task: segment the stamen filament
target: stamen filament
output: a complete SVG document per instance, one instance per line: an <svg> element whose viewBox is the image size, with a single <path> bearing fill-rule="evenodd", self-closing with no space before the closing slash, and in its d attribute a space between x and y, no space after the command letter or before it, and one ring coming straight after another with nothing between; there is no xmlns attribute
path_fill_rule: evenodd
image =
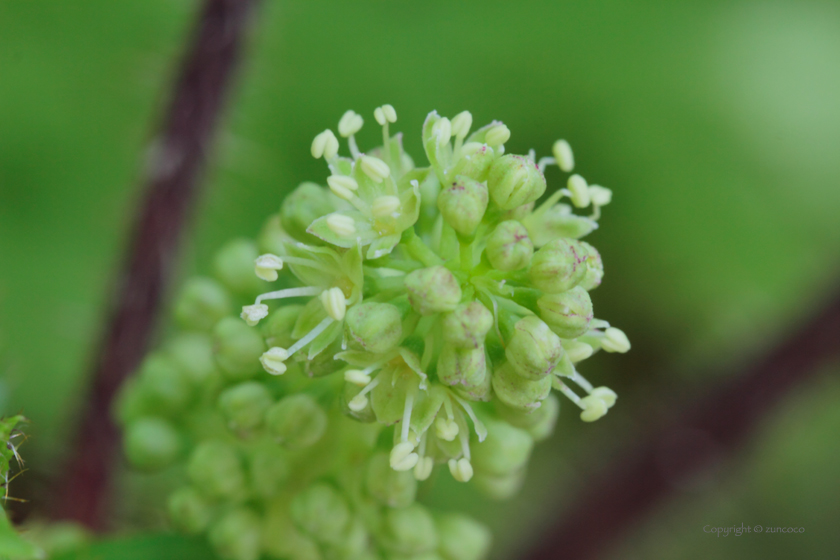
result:
<svg viewBox="0 0 840 560"><path fill-rule="evenodd" d="M264 300L282 299L286 298L297 297L312 296L319 295L322 289L314 287L302 287L300 288L292 288L270 292L259 295L256 299L255 304L259 304Z"/></svg>
<svg viewBox="0 0 840 560"><path fill-rule="evenodd" d="M581 402L581 398L576 394L562 382L557 378L555 376L553 385L564 394L568 398L575 404L582 409L585 410L585 405Z"/></svg>
<svg viewBox="0 0 840 560"><path fill-rule="evenodd" d="M571 377L572 380L576 383L588 393L592 392L593 388L592 384L586 380L579 372L575 371Z"/></svg>
<svg viewBox="0 0 840 560"><path fill-rule="evenodd" d="M332 317L327 317L319 323L316 327L287 350L289 357L320 335L333 321Z"/></svg>
<svg viewBox="0 0 840 560"><path fill-rule="evenodd" d="M406 397L401 428L400 441L404 442L408 440L410 422L414 399L414 392L409 390L406 395Z"/></svg>

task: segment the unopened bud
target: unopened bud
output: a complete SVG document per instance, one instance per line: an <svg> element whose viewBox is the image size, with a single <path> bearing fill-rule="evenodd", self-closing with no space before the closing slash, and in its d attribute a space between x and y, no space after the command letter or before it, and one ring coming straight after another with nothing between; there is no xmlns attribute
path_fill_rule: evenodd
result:
<svg viewBox="0 0 840 560"><path fill-rule="evenodd" d="M290 448L302 448L311 446L321 439L327 427L327 419L326 414L312 397L306 394L296 394L285 397L271 407L266 413L265 422L270 434L280 443Z"/></svg>
<svg viewBox="0 0 840 560"><path fill-rule="evenodd" d="M206 440L201 443L193 450L187 466L187 474L194 485L205 494L214 498L234 498L241 495L245 492L245 477L240 458L235 448L230 444L215 440Z"/></svg>
<svg viewBox="0 0 840 560"><path fill-rule="evenodd" d="M514 333L505 350L506 357L518 374L532 380L538 380L549 375L556 367L563 355L563 350L560 339L543 321L534 316L528 316L521 319L515 324Z"/></svg>
<svg viewBox="0 0 840 560"><path fill-rule="evenodd" d="M492 376L492 384L495 395L505 404L517 410L530 411L537 409L542 401L549 395L552 385L552 376L546 376L538 380L531 380L517 373L510 364L506 364L495 369Z"/></svg>
<svg viewBox="0 0 840 560"><path fill-rule="evenodd" d="M438 359L437 374L441 383L451 386L465 386L469 387L476 386L482 383L487 372L485 353L483 345L476 349L463 349L447 344L443 348Z"/></svg>
<svg viewBox="0 0 840 560"><path fill-rule="evenodd" d="M417 487L417 481L408 470L398 471L391 468L389 454L380 452L373 455L368 463L365 480L368 493L378 502L382 505L393 508L401 508L409 506L415 499Z"/></svg>
<svg viewBox="0 0 840 560"><path fill-rule="evenodd" d="M349 310L346 317L346 325L352 339L369 352L380 354L392 349L399 343L402 337L402 317L399 309L390 303L364 302L356 305Z"/></svg>
<svg viewBox="0 0 840 560"><path fill-rule="evenodd" d="M273 442L265 441L252 451L249 460L249 477L251 488L257 495L267 498L274 496L284 489L284 485L290 473L290 460L286 451Z"/></svg>
<svg viewBox="0 0 840 560"><path fill-rule="evenodd" d="M382 522L381 545L390 553L389 557L400 555L411 557L419 556L425 553L430 553L437 548L438 540L433 518L424 506L416 503L404 508L389 509L384 512Z"/></svg>
<svg viewBox="0 0 840 560"><path fill-rule="evenodd" d="M128 426L124 438L124 447L126 456L132 465L138 468L146 470L156 470L167 466L176 460L181 450L181 439L179 434L169 422L159 418L147 417L131 422Z"/></svg>
<svg viewBox="0 0 840 560"><path fill-rule="evenodd" d="M507 271L518 270L528 265L533 255L534 246L525 227L519 222L515 220L510 220L500 223L487 240L486 254L491 264L496 270Z"/></svg>
<svg viewBox="0 0 840 560"><path fill-rule="evenodd" d="M435 266L417 270L406 275L404 282L408 292L409 301L414 309L422 315L430 315L436 313L452 311L457 307L462 295L460 285L451 272L443 266Z"/></svg>
<svg viewBox="0 0 840 560"><path fill-rule="evenodd" d="M573 170L574 166L574 156L570 144L565 140L562 139L555 142L552 148L552 152L558 166L563 172L569 172Z"/></svg>
<svg viewBox="0 0 840 560"><path fill-rule="evenodd" d="M488 203L488 191L486 185L471 178L458 175L454 181L443 189L438 196L437 203L444 220L458 232L464 235L472 235L484 216Z"/></svg>
<svg viewBox="0 0 840 560"><path fill-rule="evenodd" d="M593 315L591 297L581 286L577 286L571 290L557 294L546 294L537 301L540 312L540 316L551 328L556 334L563 338L572 339L582 335L588 331Z"/></svg>
<svg viewBox="0 0 840 560"><path fill-rule="evenodd" d="M222 560L259 560L261 544L261 520L259 516L248 508L241 507L228 512L213 524L208 534L209 541L213 546L216 553Z"/></svg>
<svg viewBox="0 0 840 560"><path fill-rule="evenodd" d="M238 239L227 243L216 254L214 260L214 268L215 274L228 289L240 295L250 296L261 292L264 286L254 274L254 263L258 256L258 252L255 243L250 240Z"/></svg>
<svg viewBox="0 0 840 560"><path fill-rule="evenodd" d="M220 321L214 329L214 345L216 362L226 376L232 379L243 379L251 377L259 371L260 367L259 360L265 350L264 341L257 330L249 327L241 321L231 316Z"/></svg>
<svg viewBox="0 0 840 560"><path fill-rule="evenodd" d="M213 506L196 489L190 486L185 486L175 491L168 499L168 511L170 519L179 530L189 534L198 534L204 531L210 523L213 513Z"/></svg>
<svg viewBox="0 0 840 560"><path fill-rule="evenodd" d="M144 399L150 407L151 411L167 414L177 413L184 409L189 403L193 395L193 389L189 379L182 369L177 367L172 359L159 352L153 352L143 361L138 374L140 385L145 395ZM244 328L249 328L240 322L233 319Z"/></svg>
<svg viewBox="0 0 840 560"><path fill-rule="evenodd" d="M325 483L316 483L303 490L292 499L290 507L292 518L299 527L316 540L325 543L337 543L342 539L351 519L351 513L343 496L332 486Z"/></svg>
<svg viewBox="0 0 840 560"><path fill-rule="evenodd" d="M582 243L574 240L562 239L555 239L538 250L533 256L529 273L535 287L547 293L559 293L569 290L579 284L586 274L587 269L585 261L589 253Z"/></svg>
<svg viewBox="0 0 840 560"><path fill-rule="evenodd" d="M603 262L599 253L594 247L584 242L580 242L586 249L588 254L585 262L586 268L585 276L579 284L589 292L600 285L602 281L604 273Z"/></svg>
<svg viewBox="0 0 840 560"><path fill-rule="evenodd" d="M631 346L630 342L626 334L618 328L610 327L605 330L603 339L601 341L601 348L608 352L612 352L625 353L630 350Z"/></svg>
<svg viewBox="0 0 840 560"><path fill-rule="evenodd" d="M274 400L268 390L263 384L251 381L242 383L226 389L220 395L218 401L218 408L227 421L230 428L235 431L248 431L253 430L261 426L266 412Z"/></svg>
<svg viewBox="0 0 840 560"><path fill-rule="evenodd" d="M328 214L335 209L326 189L312 182L305 182L300 185L285 198L280 208L280 222L284 231L299 241L312 242L317 239L305 230L318 218Z"/></svg>
<svg viewBox="0 0 840 560"><path fill-rule="evenodd" d="M229 295L222 285L216 281L208 278L196 277L187 281L175 303L174 312L175 319L182 328L205 332L211 330L216 323L232 311L232 305Z"/></svg>
<svg viewBox="0 0 840 560"><path fill-rule="evenodd" d="M479 348L484 344L486 336L493 325L493 314L479 302L474 301L469 303L459 305L455 310L444 315L442 323L444 338L448 344L462 349Z"/></svg>
<svg viewBox="0 0 840 560"><path fill-rule="evenodd" d="M566 353L572 363L576 363L584 360L592 356L594 350L592 346L586 343L575 340L567 340L563 342L563 346Z"/></svg>
<svg viewBox="0 0 840 560"><path fill-rule="evenodd" d="M446 513L436 516L435 521L439 537L439 552L443 560L481 560L489 554L492 542L492 535L489 529L480 523L465 515L458 513Z"/></svg>
<svg viewBox="0 0 840 560"><path fill-rule="evenodd" d="M495 158L494 150L486 144L475 142L471 142L466 144L462 147L460 157L455 163L448 176L453 177L460 175L482 182L486 181L491 166Z"/></svg>
<svg viewBox="0 0 840 560"><path fill-rule="evenodd" d="M520 206L536 200L545 192L546 186L545 178L535 163L527 157L516 155L505 155L495 160L490 169L488 180L488 185L490 196L496 204L504 210L511 210Z"/></svg>

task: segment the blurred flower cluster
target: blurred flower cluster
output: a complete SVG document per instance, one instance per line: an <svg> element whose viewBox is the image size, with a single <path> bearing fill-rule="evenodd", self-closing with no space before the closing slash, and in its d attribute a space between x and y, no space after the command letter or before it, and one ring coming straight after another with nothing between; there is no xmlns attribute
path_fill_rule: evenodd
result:
<svg viewBox="0 0 840 560"><path fill-rule="evenodd" d="M459 513L434 512L415 501L418 485L440 471L501 500L520 487L534 442L550 436L561 406L553 388L579 407L582 421L597 421L616 403L616 393L605 387L593 387L576 368L596 351L626 352L630 345L623 332L594 317L589 292L600 284L604 272L599 252L580 239L595 229L601 208L610 202L612 192L572 173L566 185L537 204L546 192L545 167L553 164L569 174L575 165L569 143L558 139L549 158L504 153L511 131L498 121L472 131L472 115L465 111L450 119L431 113L422 127L422 141L430 166L418 168L389 127L398 120L394 108L386 104L373 112L383 134L383 144L363 154L354 140L364 118L349 110L338 123L338 135L346 140L350 154L341 155L338 137L329 129L316 136L310 151L329 166L326 186L305 182L285 198L279 212L267 220L257 240L233 240L216 254L214 277L191 278L174 304L177 332L146 360L121 393L116 412L125 430L125 453L133 465L150 470L183 464L186 484L171 495L168 508L174 524L188 533L206 533L222 559L254 560L261 555L294 559L480 559L490 550L490 534L481 524ZM586 217L573 211L590 208Z"/></svg>

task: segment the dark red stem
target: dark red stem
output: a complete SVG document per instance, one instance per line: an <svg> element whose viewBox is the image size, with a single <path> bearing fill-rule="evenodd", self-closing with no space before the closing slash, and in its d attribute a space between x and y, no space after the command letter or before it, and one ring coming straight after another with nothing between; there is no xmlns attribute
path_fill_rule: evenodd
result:
<svg viewBox="0 0 840 560"><path fill-rule="evenodd" d="M111 418L111 404L121 383L137 366L144 356L160 310L162 297L173 270L186 220L195 201L199 182L232 79L255 0L206 0L201 8L199 18L177 79L161 131L152 148L143 197L138 207L126 259L119 273L104 334L91 376L89 396L84 401L80 423L69 461L58 484L49 513L53 518L73 520L100 531L107 526L106 512L114 460L120 435Z"/></svg>

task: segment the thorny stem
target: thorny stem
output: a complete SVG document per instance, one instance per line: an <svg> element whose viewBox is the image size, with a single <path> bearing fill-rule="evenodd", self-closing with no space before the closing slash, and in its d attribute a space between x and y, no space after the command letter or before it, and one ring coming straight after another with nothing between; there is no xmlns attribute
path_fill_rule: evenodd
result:
<svg viewBox="0 0 840 560"><path fill-rule="evenodd" d="M90 391L80 412L80 422L67 464L46 513L54 518L74 520L96 530L105 530L108 520L106 510L112 472L119 436L110 414L112 402L121 383L143 358L159 312L162 296L174 269L178 245L187 216L196 198L199 177L204 167L218 121L230 88L255 0L204 0L189 49L182 64L147 173L145 190L130 236L130 245L111 300L111 310L91 374Z"/></svg>

